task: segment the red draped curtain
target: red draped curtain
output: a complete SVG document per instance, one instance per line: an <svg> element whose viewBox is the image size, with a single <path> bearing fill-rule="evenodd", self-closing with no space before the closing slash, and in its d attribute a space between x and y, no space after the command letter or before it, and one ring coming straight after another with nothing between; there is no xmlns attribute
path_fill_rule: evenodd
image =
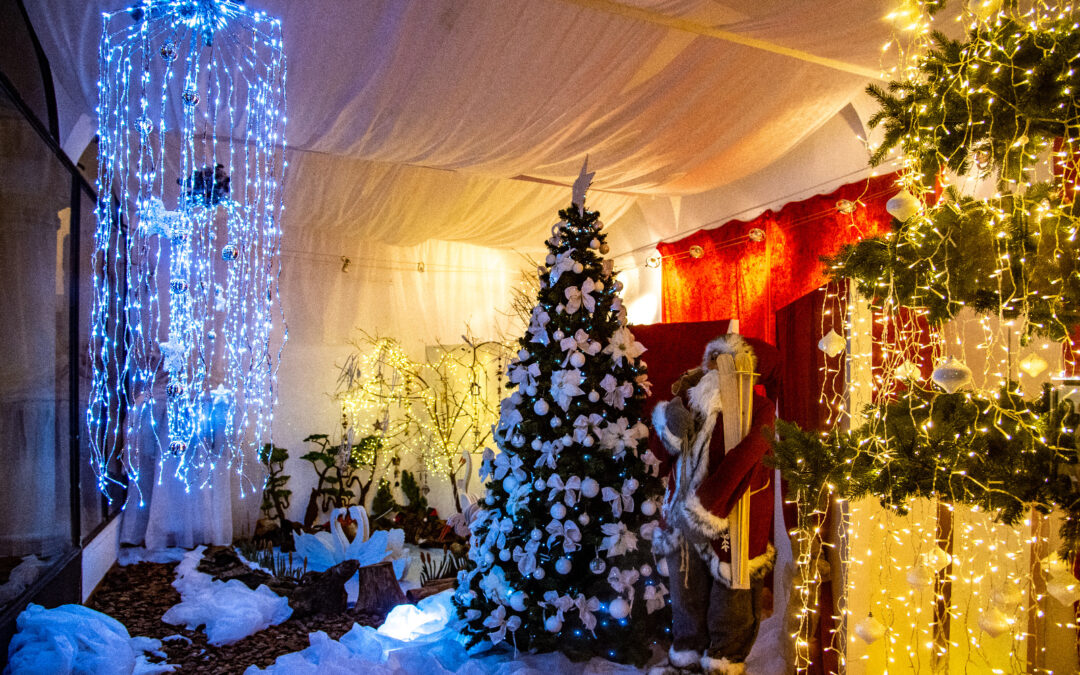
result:
<svg viewBox="0 0 1080 675"><path fill-rule="evenodd" d="M885 210L885 202L898 191L895 173L842 186L832 193L789 204L776 211L767 211L751 221L731 221L718 228L699 231L675 242L662 243L657 247L663 257L662 278L662 316L665 323L735 318L740 320L740 333L775 343L775 312L823 285L828 280L820 256L836 254L843 245L886 232L890 229L891 218ZM852 213L842 213L837 206L846 202L858 206ZM693 257L691 247L701 247L701 257Z"/></svg>

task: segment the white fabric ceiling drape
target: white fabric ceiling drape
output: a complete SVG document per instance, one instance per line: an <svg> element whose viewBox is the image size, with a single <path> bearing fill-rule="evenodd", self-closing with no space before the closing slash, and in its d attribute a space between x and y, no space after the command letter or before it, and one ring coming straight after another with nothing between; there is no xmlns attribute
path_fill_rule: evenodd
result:
<svg viewBox="0 0 1080 675"><path fill-rule="evenodd" d="M825 0L817 2L677 0L413 0L289 2L285 0L249 0L249 6L283 18L289 65L289 142L294 160L288 178L287 231L330 233L353 241L411 245L435 238L498 247L539 246L567 192L535 181L571 184L586 154L597 174L590 202L614 227L639 197L695 195L751 176L783 157L839 111L864 88L868 77L814 62L817 57L840 60L860 72L876 70L894 27L881 18L893 7L887 0ZM101 12L118 8L117 0L51 0L30 4L28 10L72 109L64 113L73 126L79 112L92 115L96 98L96 52ZM695 28L721 30L803 53L795 57L703 34ZM669 19L690 22L680 29L662 24Z"/></svg>

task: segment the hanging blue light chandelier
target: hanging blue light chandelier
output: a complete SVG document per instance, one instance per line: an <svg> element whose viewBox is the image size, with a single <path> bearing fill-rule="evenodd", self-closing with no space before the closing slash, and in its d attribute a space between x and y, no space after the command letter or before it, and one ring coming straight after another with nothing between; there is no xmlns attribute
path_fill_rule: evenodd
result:
<svg viewBox="0 0 1080 675"><path fill-rule="evenodd" d="M159 463L159 481L166 467L189 487L205 486L222 461L243 477L245 460L255 446L269 441L277 366L286 335L279 294L286 72L280 21L227 0L144 0L133 8L104 15L99 54L99 169L90 350L93 371L87 414L90 447L99 487L105 492L122 466L129 485L135 486L149 456Z"/></svg>

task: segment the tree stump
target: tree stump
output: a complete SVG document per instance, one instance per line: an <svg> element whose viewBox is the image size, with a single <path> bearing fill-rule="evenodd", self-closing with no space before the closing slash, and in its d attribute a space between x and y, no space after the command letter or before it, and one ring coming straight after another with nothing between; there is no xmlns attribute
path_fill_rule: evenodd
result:
<svg viewBox="0 0 1080 675"><path fill-rule="evenodd" d="M359 612L384 616L395 606L406 603L406 599L394 574L393 567L390 562L384 562L374 565L367 566L358 568L359 582L359 590L354 611Z"/></svg>

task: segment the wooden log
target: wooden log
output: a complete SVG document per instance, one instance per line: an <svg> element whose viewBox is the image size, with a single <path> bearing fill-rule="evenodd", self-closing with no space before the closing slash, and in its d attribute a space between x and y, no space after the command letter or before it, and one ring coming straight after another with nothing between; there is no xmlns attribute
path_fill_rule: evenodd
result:
<svg viewBox="0 0 1080 675"><path fill-rule="evenodd" d="M396 606L408 602L394 574L393 567L390 562L384 562L373 565L358 568L359 580L359 587L357 599L354 611L383 616Z"/></svg>
<svg viewBox="0 0 1080 675"><path fill-rule="evenodd" d="M409 603L416 604L421 600L432 595L439 593L445 590L454 588L456 584L456 579L450 578L446 579L437 579L430 582L419 588L411 589L406 592L406 597Z"/></svg>

